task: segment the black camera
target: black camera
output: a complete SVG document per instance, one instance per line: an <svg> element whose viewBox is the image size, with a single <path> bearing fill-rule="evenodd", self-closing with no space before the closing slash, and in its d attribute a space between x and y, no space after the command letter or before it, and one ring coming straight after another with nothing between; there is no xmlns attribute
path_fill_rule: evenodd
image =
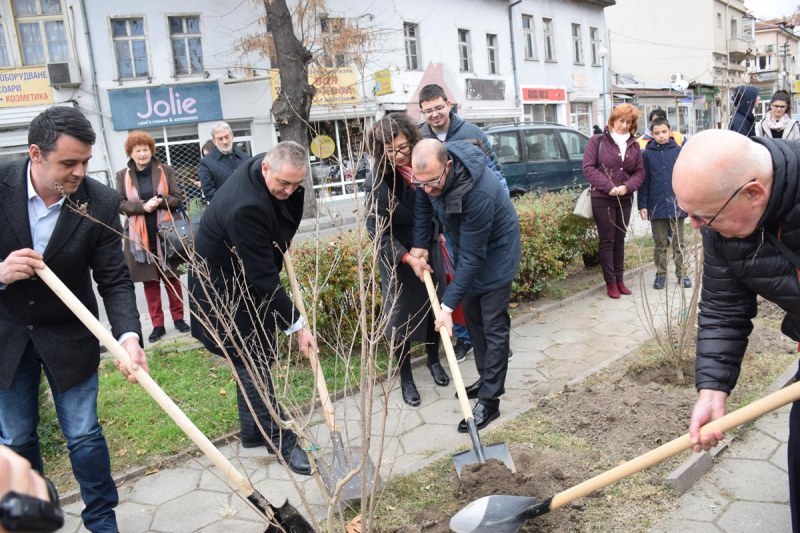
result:
<svg viewBox="0 0 800 533"><path fill-rule="evenodd" d="M55 531L64 525L64 515L58 504L58 495L56 489L50 481L45 479L51 501L47 501L27 495L20 494L14 491L9 491L0 501L0 522L7 531L41 532L46 533Z"/></svg>

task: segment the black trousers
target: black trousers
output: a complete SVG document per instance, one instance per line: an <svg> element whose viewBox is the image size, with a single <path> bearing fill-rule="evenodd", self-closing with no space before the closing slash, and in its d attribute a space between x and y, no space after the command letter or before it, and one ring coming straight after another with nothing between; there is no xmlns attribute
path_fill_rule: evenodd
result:
<svg viewBox="0 0 800 533"><path fill-rule="evenodd" d="M789 425L790 427L788 445L788 467L789 481L790 503L792 529L794 533L800 533L800 401L795 401L791 407Z"/></svg>
<svg viewBox="0 0 800 533"><path fill-rule="evenodd" d="M631 213L632 203L632 196L624 197L608 197L602 198L592 198L592 206L594 218L598 229L599 245L599 257L604 279L607 285L616 283L623 280L624 264L624 244Z"/></svg>
<svg viewBox="0 0 800 533"><path fill-rule="evenodd" d="M508 312L511 290L511 284L483 294L466 296L462 303L468 331L473 345L476 367L483 381L478 397L480 402L490 406L497 406L501 395L505 392L504 385L508 367L508 355L510 344L510 317Z"/></svg>
<svg viewBox="0 0 800 533"><path fill-rule="evenodd" d="M233 368L241 381L242 387L237 386L237 403L241 429L240 437L243 441L254 442L264 442L264 438L256 422L256 418L263 428L266 435L278 449L290 453L297 444L297 438L294 432L290 430L281 430L279 424L275 421L262 397L262 392L266 392L267 399L281 419L286 419L280 406L276 400L269 367L261 363L254 364L255 382L251 376L244 362L237 357L232 357ZM245 394L249 400L255 413L255 419L244 396ZM266 391L258 391L266 387Z"/></svg>

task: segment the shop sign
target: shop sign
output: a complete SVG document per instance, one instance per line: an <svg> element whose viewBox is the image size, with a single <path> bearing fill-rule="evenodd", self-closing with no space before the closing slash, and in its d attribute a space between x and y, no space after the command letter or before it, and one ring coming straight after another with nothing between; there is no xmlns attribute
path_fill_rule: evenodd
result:
<svg viewBox="0 0 800 533"><path fill-rule="evenodd" d="M324 135L318 135L311 140L310 149L313 155L320 159L326 159L333 155L336 146L334 141L330 136Z"/></svg>
<svg viewBox="0 0 800 533"><path fill-rule="evenodd" d="M49 84L49 79L45 67L27 67L18 69L0 70L0 108L5 108L52 104L53 102L52 89Z"/></svg>
<svg viewBox="0 0 800 533"><path fill-rule="evenodd" d="M566 102L566 92L564 88L540 87L522 87L522 101L526 103L533 102Z"/></svg>
<svg viewBox="0 0 800 533"><path fill-rule="evenodd" d="M505 99L505 81L493 79L474 79L466 78L466 96L468 100L495 101L501 101Z"/></svg>
<svg viewBox="0 0 800 533"><path fill-rule="evenodd" d="M375 82L375 95L378 96L389 94L393 92L391 81L391 73L389 69L377 70L374 74Z"/></svg>
<svg viewBox="0 0 800 533"><path fill-rule="evenodd" d="M217 121L223 119L219 90L217 82L209 83L194 83L152 87L112 90L108 92L114 129L118 131L140 128L149 128L158 126Z"/></svg>
<svg viewBox="0 0 800 533"><path fill-rule="evenodd" d="M333 106L343 104L356 104L360 102L360 98L356 73L354 67L325 68L319 67L308 67L308 83L317 89L311 105ZM276 100L281 89L279 69L270 69L269 71L272 99Z"/></svg>

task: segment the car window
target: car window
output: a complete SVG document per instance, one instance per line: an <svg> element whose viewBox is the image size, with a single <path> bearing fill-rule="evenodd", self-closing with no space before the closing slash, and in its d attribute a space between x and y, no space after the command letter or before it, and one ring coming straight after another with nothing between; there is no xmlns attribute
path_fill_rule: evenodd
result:
<svg viewBox="0 0 800 533"><path fill-rule="evenodd" d="M510 132L504 132L492 133L487 135L490 141L491 146L497 157L498 161L501 165L511 163L516 163L520 162L520 148L517 134L514 130Z"/></svg>
<svg viewBox="0 0 800 533"><path fill-rule="evenodd" d="M558 160L563 159L556 134L553 130L528 130L524 132L525 141L527 148L527 161L537 161Z"/></svg>
<svg viewBox="0 0 800 533"><path fill-rule="evenodd" d="M588 141L587 137L577 132L565 129L560 131L561 135L568 152L569 159L574 160L582 160L586 145Z"/></svg>

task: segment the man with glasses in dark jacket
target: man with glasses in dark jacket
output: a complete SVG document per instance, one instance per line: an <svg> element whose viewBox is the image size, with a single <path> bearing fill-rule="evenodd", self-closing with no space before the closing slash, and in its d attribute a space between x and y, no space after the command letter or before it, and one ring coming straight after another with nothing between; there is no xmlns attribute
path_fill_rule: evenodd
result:
<svg viewBox="0 0 800 533"><path fill-rule="evenodd" d="M695 451L708 450L725 437L720 431L699 434L701 426L724 415L729 394L737 382L760 296L779 305L786 313L780 330L794 341L800 341L800 286L797 281L800 264L800 147L797 143L763 138L750 138L729 130L707 130L696 135L684 147L674 167L673 186L678 205L687 213L693 227L702 231L704 253L703 280L698 314L696 384L699 393L692 415L689 430ZM793 531L800 530L800 402L794 402L789 420L788 467Z"/></svg>

